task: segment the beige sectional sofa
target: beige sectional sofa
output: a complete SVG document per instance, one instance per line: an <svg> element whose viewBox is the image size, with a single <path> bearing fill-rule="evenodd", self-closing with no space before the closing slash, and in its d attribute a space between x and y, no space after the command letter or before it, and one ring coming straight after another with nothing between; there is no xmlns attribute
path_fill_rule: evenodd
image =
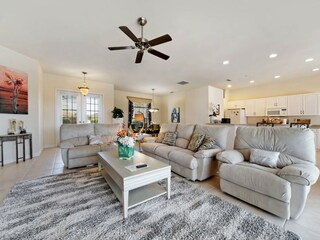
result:
<svg viewBox="0 0 320 240"><path fill-rule="evenodd" d="M313 132L309 129L304 129L260 127L238 127L236 133L234 144L234 150L221 152L217 155L217 159L222 162L219 170L221 190L227 193L265 210L283 218L297 218L302 214L311 185L315 183L319 176L319 169L315 166L316 156Z"/></svg>
<svg viewBox="0 0 320 240"><path fill-rule="evenodd" d="M148 155L162 161L170 164L172 171L184 177L193 181L198 180L203 180L217 173L218 162L215 159L216 154L226 148L227 144L227 139L229 128L223 127L213 127L208 125L180 124L173 123L171 124L162 124L160 130L159 134L167 132L177 132L177 138L174 146L169 146L165 144L154 142L155 138L148 138L145 142L141 144L141 148L144 154ZM196 152L191 151L187 147L194 133L197 134L202 134L213 138L216 142L216 147L212 149L201 150Z"/></svg>
<svg viewBox="0 0 320 240"><path fill-rule="evenodd" d="M105 151L116 146L113 144L113 139L121 128L121 124L97 124L63 124L60 128L60 145L62 157L64 164L67 168L72 168L85 166L98 163L98 159L97 152ZM99 140L98 142L90 141L90 135L92 140Z"/></svg>

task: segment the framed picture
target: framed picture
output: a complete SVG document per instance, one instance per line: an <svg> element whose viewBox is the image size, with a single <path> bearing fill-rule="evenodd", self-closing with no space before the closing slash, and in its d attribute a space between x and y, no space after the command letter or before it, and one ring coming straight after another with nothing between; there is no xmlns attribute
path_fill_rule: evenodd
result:
<svg viewBox="0 0 320 240"><path fill-rule="evenodd" d="M180 123L180 107L175 107L172 109L171 116L171 122L174 123Z"/></svg>
<svg viewBox="0 0 320 240"><path fill-rule="evenodd" d="M0 113L17 114L28 114L28 77L27 73L0 65Z"/></svg>

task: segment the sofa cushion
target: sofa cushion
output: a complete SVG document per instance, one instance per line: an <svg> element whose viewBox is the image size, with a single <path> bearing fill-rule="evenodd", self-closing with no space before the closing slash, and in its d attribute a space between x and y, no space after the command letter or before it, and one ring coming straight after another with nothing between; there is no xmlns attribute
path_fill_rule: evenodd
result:
<svg viewBox="0 0 320 240"><path fill-rule="evenodd" d="M112 143L110 144L109 144L103 143L105 144L101 144L100 147L100 151L107 151L117 148L117 145Z"/></svg>
<svg viewBox="0 0 320 240"><path fill-rule="evenodd" d="M212 126L208 125L198 125L198 123L195 127L194 133L202 134L207 136L210 137L216 141L216 145L223 149L226 149L228 141L229 128L225 127Z"/></svg>
<svg viewBox="0 0 320 240"><path fill-rule="evenodd" d="M101 139L104 145L105 144L112 144L113 143L115 138L116 138L116 136L104 135L103 136L102 134Z"/></svg>
<svg viewBox="0 0 320 240"><path fill-rule="evenodd" d="M222 163L219 170L221 178L230 182L234 183L243 187L265 195L272 197L281 201L289 203L291 198L291 184L287 180L283 179L272 173L249 167L237 165Z"/></svg>
<svg viewBox="0 0 320 240"><path fill-rule="evenodd" d="M187 148L188 145L191 138L192 137L195 125L193 124L178 124L177 128L176 132L177 130L178 136L177 134L176 146L183 148Z"/></svg>
<svg viewBox="0 0 320 240"><path fill-rule="evenodd" d="M100 136L93 135L89 135L89 145L103 144L103 142Z"/></svg>
<svg viewBox="0 0 320 240"><path fill-rule="evenodd" d="M105 124L97 123L93 125L95 126L94 127L95 135L104 136L102 135L113 136L115 137L117 134L117 132L121 130L121 124L118 123L114 124Z"/></svg>
<svg viewBox="0 0 320 240"><path fill-rule="evenodd" d="M257 169L263 171L271 173L276 174L278 173L279 169L275 168L272 168L263 166L248 162L249 161L244 161L237 164L243 166Z"/></svg>
<svg viewBox="0 0 320 240"><path fill-rule="evenodd" d="M280 168L293 164L306 163L306 162L315 163L316 159L315 152L314 133L309 129L281 128L283 127L275 128L268 128L246 127L237 127L235 142L234 148L242 152L246 160L249 160L250 156L250 149L255 148L269 151L280 152L279 158L277 163L277 167Z"/></svg>
<svg viewBox="0 0 320 240"><path fill-rule="evenodd" d="M163 140L162 143L172 146L175 146L177 136L177 132L166 132Z"/></svg>
<svg viewBox="0 0 320 240"><path fill-rule="evenodd" d="M148 143L142 143L141 146L142 151L150 152L151 153L155 153L156 148L158 148L160 146L167 146L167 145L160 143L150 142L146 142Z"/></svg>
<svg viewBox="0 0 320 240"><path fill-rule="evenodd" d="M198 150L202 150L211 149L220 148L220 147L216 145L216 141L211 137L209 136L205 136L205 137L202 143L198 149Z"/></svg>
<svg viewBox="0 0 320 240"><path fill-rule="evenodd" d="M189 150L187 151L181 151L177 150L175 151L170 151L169 154L169 160L178 164L181 166L191 169L195 169L198 167L198 163L197 159L192 155L195 153Z"/></svg>
<svg viewBox="0 0 320 240"><path fill-rule="evenodd" d="M205 135L194 133L196 134L193 134L191 139L188 145L188 149L194 152L196 152L201 145L205 137Z"/></svg>
<svg viewBox="0 0 320 240"><path fill-rule="evenodd" d="M280 153L278 152L269 151L258 149L254 149L254 148L249 151L251 151L250 156L250 162L253 163L264 166L272 168L277 168L277 163L279 156Z"/></svg>
<svg viewBox="0 0 320 240"><path fill-rule="evenodd" d="M154 151L154 155L155 154L165 159L168 159L169 161L169 153L173 151L178 151L179 149L180 148L173 146L162 145L158 146Z"/></svg>
<svg viewBox="0 0 320 240"><path fill-rule="evenodd" d="M171 132L175 132L177 128L177 125L179 124L175 123L163 123L162 125L161 123L160 133Z"/></svg>
<svg viewBox="0 0 320 240"><path fill-rule="evenodd" d="M77 137L69 139L67 140L70 142L75 146L80 146L87 145L89 144L89 140L88 136L80 136L78 137Z"/></svg>
<svg viewBox="0 0 320 240"><path fill-rule="evenodd" d="M80 137L86 137L86 139L88 135L95 135L94 132L94 124L62 124L60 128L60 142L65 140ZM81 144L79 145L83 145L85 144ZM88 144L88 143L89 142L85 143Z"/></svg>
<svg viewBox="0 0 320 240"><path fill-rule="evenodd" d="M94 156L98 154L96 153L100 151L100 145L83 145L85 146L80 146L73 148L69 149L69 151L68 153L69 159L80 158Z"/></svg>

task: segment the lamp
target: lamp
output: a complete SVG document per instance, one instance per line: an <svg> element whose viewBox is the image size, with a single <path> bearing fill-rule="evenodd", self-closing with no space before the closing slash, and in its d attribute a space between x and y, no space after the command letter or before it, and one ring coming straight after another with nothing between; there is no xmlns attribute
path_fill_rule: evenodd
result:
<svg viewBox="0 0 320 240"><path fill-rule="evenodd" d="M158 112L159 110L159 108L153 107L152 106L149 110L149 112L153 113L154 112ZM152 104L154 104L154 90L156 89L152 89L153 93Z"/></svg>
<svg viewBox="0 0 320 240"><path fill-rule="evenodd" d="M78 87L80 91L83 95L84 96L86 96L88 94L89 90L88 86L87 88L86 80L86 76L87 72L81 72L84 74L84 78L83 85L80 87Z"/></svg>

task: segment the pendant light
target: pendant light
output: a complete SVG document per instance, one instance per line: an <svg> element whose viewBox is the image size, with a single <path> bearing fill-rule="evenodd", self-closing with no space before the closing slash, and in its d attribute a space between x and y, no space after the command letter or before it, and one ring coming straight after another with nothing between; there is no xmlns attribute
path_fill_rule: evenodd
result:
<svg viewBox="0 0 320 240"><path fill-rule="evenodd" d="M160 111L159 110L159 108L157 108L153 106L153 108L152 106L149 110L151 113L156 112ZM152 89L153 92L152 105L154 105L154 90L156 89Z"/></svg>
<svg viewBox="0 0 320 240"><path fill-rule="evenodd" d="M86 96L88 94L89 90L88 86L87 88L86 80L86 76L87 72L82 72L84 75L83 85L80 87L78 87L80 91L83 95L84 96Z"/></svg>

